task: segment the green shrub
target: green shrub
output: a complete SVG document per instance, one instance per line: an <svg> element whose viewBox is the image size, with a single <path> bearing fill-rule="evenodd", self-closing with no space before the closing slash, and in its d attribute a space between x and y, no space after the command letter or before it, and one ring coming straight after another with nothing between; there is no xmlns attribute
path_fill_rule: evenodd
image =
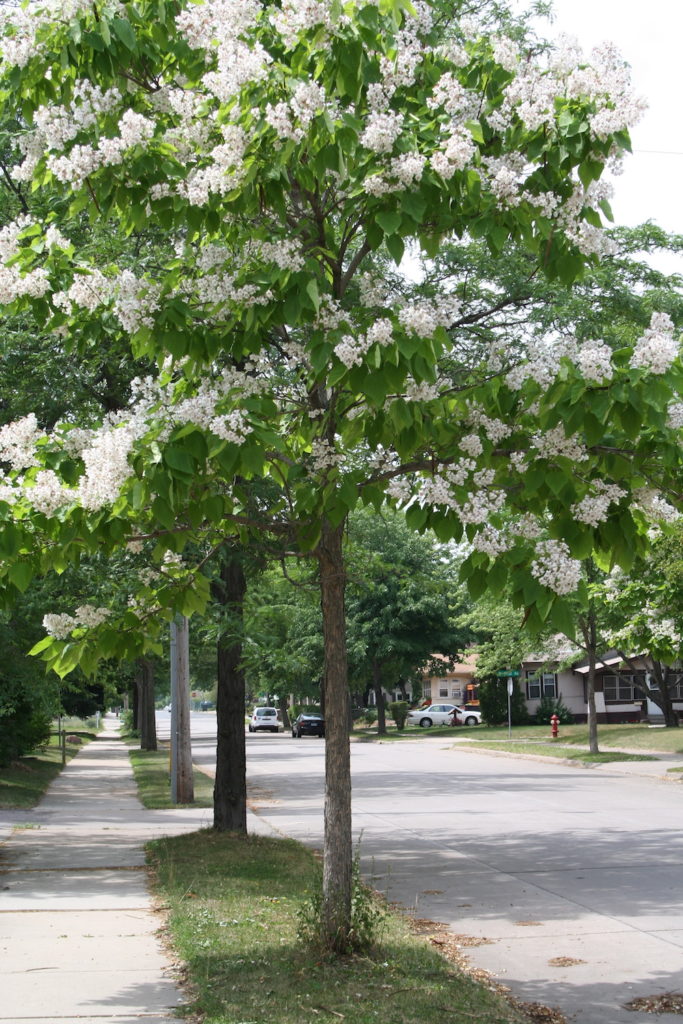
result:
<svg viewBox="0 0 683 1024"><path fill-rule="evenodd" d="M483 721L490 725L508 724L507 684L507 679L494 676L488 676L479 682L478 694ZM512 725L524 725L529 723L530 718L523 695L517 683L514 679L510 705Z"/></svg>
<svg viewBox="0 0 683 1024"><path fill-rule="evenodd" d="M9 704L4 704L0 709L0 766L6 766L15 760L31 752L48 741L51 727L51 718L44 710L33 706L28 698L22 697Z"/></svg>
<svg viewBox="0 0 683 1024"><path fill-rule="evenodd" d="M536 724L550 724L550 719L553 714L557 715L561 724L573 724L574 720L573 713L562 703L562 695L560 694L558 698L553 698L549 696L542 697L537 709L535 716Z"/></svg>
<svg viewBox="0 0 683 1024"><path fill-rule="evenodd" d="M395 701L389 704L389 710L398 730L403 730L404 728L410 704L406 701Z"/></svg>
<svg viewBox="0 0 683 1024"><path fill-rule="evenodd" d="M368 726L372 726L377 720L377 710L374 708L367 708L364 713L363 718Z"/></svg>

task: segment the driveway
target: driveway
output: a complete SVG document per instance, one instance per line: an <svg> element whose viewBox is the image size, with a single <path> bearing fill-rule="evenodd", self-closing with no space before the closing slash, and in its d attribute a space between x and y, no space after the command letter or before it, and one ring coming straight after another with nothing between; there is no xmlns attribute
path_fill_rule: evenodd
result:
<svg viewBox="0 0 683 1024"><path fill-rule="evenodd" d="M360 840L364 871L377 887L421 917L446 923L453 932L486 941L467 950L472 964L485 969L522 999L559 1007L578 1024L680 1023L679 1016L625 1010L622 1005L635 997L683 991L683 842L680 785L624 774L607 766L594 769L497 756L450 747L434 736L401 743L352 744L354 832ZM259 814L278 832L315 845L322 845L323 742L316 738L295 740L283 735L247 737L249 788Z"/></svg>

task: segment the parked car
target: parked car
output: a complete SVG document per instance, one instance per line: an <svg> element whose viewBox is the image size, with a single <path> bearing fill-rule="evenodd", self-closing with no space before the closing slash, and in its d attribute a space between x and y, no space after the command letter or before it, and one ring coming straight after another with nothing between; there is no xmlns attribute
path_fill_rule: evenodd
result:
<svg viewBox="0 0 683 1024"><path fill-rule="evenodd" d="M276 709L271 707L259 707L255 708L248 726L248 732L265 731L275 732L284 731L284 727L278 718L278 714Z"/></svg>
<svg viewBox="0 0 683 1024"><path fill-rule="evenodd" d="M452 724L457 725L473 726L481 724L482 716L480 711L476 709L463 706L457 706L452 713Z"/></svg>
<svg viewBox="0 0 683 1024"><path fill-rule="evenodd" d="M203 711L213 710L214 706L213 702L207 700L200 703L200 710Z"/></svg>
<svg viewBox="0 0 683 1024"><path fill-rule="evenodd" d="M325 734L325 725L323 716L316 713L302 713L296 718L292 724L292 738L300 738L305 735L316 735L323 738Z"/></svg>
<svg viewBox="0 0 683 1024"><path fill-rule="evenodd" d="M426 707L411 709L408 713L406 720L406 725L417 725L427 729L433 725L451 725L453 713L457 708L457 705L446 703L444 704L433 704Z"/></svg>

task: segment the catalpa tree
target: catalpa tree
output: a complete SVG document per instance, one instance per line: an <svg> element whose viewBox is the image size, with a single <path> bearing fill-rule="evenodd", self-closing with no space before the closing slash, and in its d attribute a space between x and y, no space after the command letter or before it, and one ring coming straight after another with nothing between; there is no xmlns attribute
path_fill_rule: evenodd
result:
<svg viewBox="0 0 683 1024"><path fill-rule="evenodd" d="M495 253L511 240L526 247L543 273L569 283L605 251L600 222L610 209L602 172L628 148L628 128L641 112L620 57L607 47L586 62L573 44L548 52L527 44L521 30L482 32L461 3L396 0L214 0L206 2L72 2L2 10L2 99L25 126L13 178L47 194L50 212L40 220L24 216L0 232L0 300L8 310L30 312L62 347L85 359L104 332L124 335L137 358L153 360L160 372L136 386L131 404L91 430L71 418L46 435L32 416L0 430L0 455L9 467L0 494L2 568L8 591L88 550L154 542L153 560L172 559L150 600L156 614L202 610L207 582L175 562L190 539L211 546L267 528L318 559L322 599L327 720L323 928L329 946L344 949L349 937L352 851L342 536L347 514L359 502L403 508L412 526L472 543L466 574L474 594L511 578L531 617L562 617L562 598L580 583L577 560L595 547L623 562L644 543L642 507L678 494L680 477L681 373L671 322L659 313L636 343L616 350L600 341L530 337L524 347L455 358L459 328L471 319L463 293L406 286L385 271L414 249L434 257L445 239L483 237ZM113 654L135 656L144 645L147 620L135 598L115 620L111 609L84 604L70 620L51 621L41 653L60 673ZM70 227L86 215L120 234L162 227L174 244L146 261L98 264L74 247Z"/></svg>

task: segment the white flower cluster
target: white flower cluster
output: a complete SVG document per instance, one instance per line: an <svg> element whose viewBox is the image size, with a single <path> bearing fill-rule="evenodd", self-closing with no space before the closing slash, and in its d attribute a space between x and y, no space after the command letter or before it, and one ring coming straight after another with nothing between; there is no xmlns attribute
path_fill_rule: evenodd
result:
<svg viewBox="0 0 683 1024"><path fill-rule="evenodd" d="M612 357L612 352L609 346L601 342L589 340L580 345L576 358L576 363L582 375L586 380L595 382L599 384L603 384L612 379L613 374Z"/></svg>
<svg viewBox="0 0 683 1024"><path fill-rule="evenodd" d="M102 137L96 146L78 145L73 146L69 153L61 156L49 155L46 164L57 180L79 186L95 171L107 166L113 166L121 163L126 152L136 145L144 143L155 135L155 122L141 114L129 109L123 115L118 123L119 135L110 138Z"/></svg>
<svg viewBox="0 0 683 1024"><path fill-rule="evenodd" d="M32 227L33 223L29 217L23 216L0 228L0 304L9 304L20 296L43 297L49 290L49 281L46 271L39 267L23 273L15 259L21 252L21 234Z"/></svg>
<svg viewBox="0 0 683 1024"><path fill-rule="evenodd" d="M20 470L25 469L36 464L35 448L38 441L46 435L38 428L36 415L32 413L21 419L5 425L0 430L0 461L8 462L13 470Z"/></svg>
<svg viewBox="0 0 683 1024"><path fill-rule="evenodd" d="M331 442L325 438L317 438L312 441L311 448L311 465L315 473L325 474L332 469L343 467L345 459L344 453L337 451Z"/></svg>
<svg viewBox="0 0 683 1024"><path fill-rule="evenodd" d="M497 444L510 435L513 431L513 426L498 419L487 416L482 410L471 403L468 403L467 412L467 422L483 430L487 437L493 444Z"/></svg>
<svg viewBox="0 0 683 1024"><path fill-rule="evenodd" d="M473 457L479 456L483 451L483 446L480 438L475 434L463 435L459 442L459 448L464 451L469 455Z"/></svg>
<svg viewBox="0 0 683 1024"><path fill-rule="evenodd" d="M401 307L398 312L399 323L409 332L424 338L431 338L438 327L448 327L452 325L458 314L461 307L460 301L450 294L430 299L421 299Z"/></svg>
<svg viewBox="0 0 683 1024"><path fill-rule="evenodd" d="M298 83L290 101L281 101L275 104L267 103L265 110L265 121L273 128L280 139L285 140L289 139L299 143L304 138L315 116L326 108L326 97L324 88L314 81Z"/></svg>
<svg viewBox="0 0 683 1024"><path fill-rule="evenodd" d="M344 335L334 349L335 354L346 367L350 368L356 365L361 365L364 357L374 343L384 347L393 343L393 323L387 318L379 318L370 326L365 334L359 332L355 337L349 334Z"/></svg>
<svg viewBox="0 0 683 1024"><path fill-rule="evenodd" d="M531 573L539 582L559 595L565 595L573 592L577 589L581 576L581 563L570 556L569 548L563 541L553 540L546 540L538 543L535 552L536 556L531 565Z"/></svg>
<svg viewBox="0 0 683 1024"><path fill-rule="evenodd" d="M476 149L472 136L468 129L463 126L456 126L440 149L433 154L430 160L431 167L445 180L449 180L458 171L462 171L471 161Z"/></svg>
<svg viewBox="0 0 683 1024"><path fill-rule="evenodd" d="M678 521L681 517L681 513L673 506L656 490L649 488L642 488L635 491L633 495L633 506L641 510L647 518L655 522L661 522L670 523Z"/></svg>
<svg viewBox="0 0 683 1024"><path fill-rule="evenodd" d="M224 142L212 148L209 155L212 162L207 165L193 168L185 180L177 186L178 194L186 198L191 204L199 206L206 204L213 194L224 195L238 186L244 177L245 171L243 159L249 141L242 128L236 125L226 124L220 127Z"/></svg>
<svg viewBox="0 0 683 1024"><path fill-rule="evenodd" d="M260 247L261 257L266 261L273 262L281 269L295 272L304 268L304 257L299 243L292 239L282 239L276 242L261 242Z"/></svg>
<svg viewBox="0 0 683 1024"><path fill-rule="evenodd" d="M502 531L497 529L489 524L486 524L475 536L472 541L472 547L477 550L489 555L490 558L494 559L511 548L512 544L511 539Z"/></svg>
<svg viewBox="0 0 683 1024"><path fill-rule="evenodd" d="M592 483L592 493L588 494L579 502L570 507L576 520L594 527L607 520L610 506L616 503L626 496L627 492L613 484L608 484L603 481L597 480Z"/></svg>
<svg viewBox="0 0 683 1024"><path fill-rule="evenodd" d="M679 353L680 344L673 336L673 323L670 317L664 313L653 313L649 326L638 340L634 349L630 364L634 368L641 368L655 374L664 374L673 364Z"/></svg>
<svg viewBox="0 0 683 1024"><path fill-rule="evenodd" d="M543 388L548 388L554 381L559 371L562 358L569 358L572 362L576 359L577 347L576 339L572 337L553 338L543 337L530 339L528 344L526 361L521 362L512 369L506 376L506 382L511 390L520 390L526 380L534 380Z"/></svg>
<svg viewBox="0 0 683 1024"><path fill-rule="evenodd" d="M111 428L104 428L94 434L90 447L81 452L85 471L79 482L78 497L83 507L95 511L115 501L118 497L122 486L129 477L131 472L128 460L135 438L135 432L131 425L123 425Z"/></svg>
<svg viewBox="0 0 683 1024"><path fill-rule="evenodd" d="M286 48L293 49L297 44L301 33L310 34L314 28L322 28L329 31L332 26L330 6L329 0L283 0L280 10L276 10L270 15L272 24L280 34Z"/></svg>
<svg viewBox="0 0 683 1024"><path fill-rule="evenodd" d="M57 639L66 640L78 627L95 628L107 619L111 614L110 609L86 604L77 608L74 615L64 614L46 614L43 619L43 625L47 633Z"/></svg>
<svg viewBox="0 0 683 1024"><path fill-rule="evenodd" d="M532 442L537 452L537 457L551 460L557 457L564 457L576 462L585 461L588 457L584 444L577 435L567 436L562 423L543 433L538 433L532 438Z"/></svg>
<svg viewBox="0 0 683 1024"><path fill-rule="evenodd" d="M401 133L403 125L403 115L393 111L370 111L366 125L360 137L361 144L371 151L378 153L385 153L390 151Z"/></svg>
<svg viewBox="0 0 683 1024"><path fill-rule="evenodd" d="M668 406L667 413L668 411L667 425L670 429L677 430L683 428L683 403L680 402L676 403L672 403Z"/></svg>

